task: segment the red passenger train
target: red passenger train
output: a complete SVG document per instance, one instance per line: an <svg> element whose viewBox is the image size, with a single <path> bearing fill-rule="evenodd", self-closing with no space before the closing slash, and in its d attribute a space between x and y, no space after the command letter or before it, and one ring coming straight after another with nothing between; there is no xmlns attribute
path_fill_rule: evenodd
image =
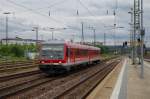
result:
<svg viewBox="0 0 150 99"><path fill-rule="evenodd" d="M58 73L62 73L62 72L71 70L71 69L76 67L77 66L84 64L89 64L93 63L97 62L96 63L100 61L100 48L95 47L91 46L78 44L69 42L61 41L50 41L48 42L44 42L41 44L40 51L39 62L39 66L40 70L48 74Z"/></svg>

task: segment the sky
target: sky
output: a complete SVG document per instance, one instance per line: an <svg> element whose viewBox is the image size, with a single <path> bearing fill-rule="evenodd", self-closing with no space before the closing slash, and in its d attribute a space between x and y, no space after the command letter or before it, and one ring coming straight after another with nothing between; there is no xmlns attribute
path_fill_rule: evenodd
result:
<svg viewBox="0 0 150 99"><path fill-rule="evenodd" d="M77 42L81 41L81 34L82 32L81 23L83 23L84 31L84 35L85 41L89 42L93 41L93 30L88 27L93 27L96 31L96 41L104 42L104 32L106 35L106 44L110 45L114 44L114 37L117 44L122 44L123 41L125 41L129 40L130 26L129 27L130 20L130 16L128 13L133 5L133 0L0 0L0 39L5 38L5 32L6 16L3 12L9 12L12 14L7 15L8 19L8 30L9 38L20 37L20 38L29 39L35 39L36 36L35 31L32 31L34 27L39 27L39 39L47 40L51 39L52 31L50 28L55 28L53 32L54 34L54 38L57 39L61 39L68 40L72 39ZM144 25L146 32L146 38L145 36L146 43L150 43L149 41L150 39L149 29L150 25L150 21L148 21L150 16L149 12L150 6L150 1L148 0L144 0ZM115 9L116 9L116 23L117 27L125 27L123 28L117 28L115 33L113 27L115 18L113 14Z"/></svg>

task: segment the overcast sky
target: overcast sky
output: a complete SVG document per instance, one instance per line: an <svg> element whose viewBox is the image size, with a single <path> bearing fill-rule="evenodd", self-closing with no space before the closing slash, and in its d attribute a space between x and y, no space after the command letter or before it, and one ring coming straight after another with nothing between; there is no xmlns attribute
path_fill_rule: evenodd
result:
<svg viewBox="0 0 150 99"><path fill-rule="evenodd" d="M7 12L12 12L10 13L12 14L8 15L9 19L9 38L13 38L17 36L23 38L31 39L35 39L35 31L31 31L34 26L38 26L40 27L39 32L39 38L42 39L46 40L51 39L51 31L47 31L42 28L68 28L64 30L54 31L54 38L68 40L73 39L76 41L81 41L81 24L83 21L84 25L84 31L85 41L92 41L93 39L93 31L88 27L94 27L96 30L96 40L99 41L103 41L104 33L106 33L106 40L107 44L113 44L114 36L114 31L111 26L113 26L114 22L114 17L113 12L116 7L116 0L0 0L0 38L5 38L5 17L7 16L2 13ZM117 27L124 27L124 28L116 30L116 41L119 43L123 41L129 40L129 31L130 27L129 24L130 20L130 16L128 13L133 5L133 0L118 0L117 5L116 16L117 14L116 19ZM144 24L146 31L146 40L150 39L149 29L150 27L150 22L149 20L150 16L149 12L150 6L150 1L148 0L144 0Z"/></svg>

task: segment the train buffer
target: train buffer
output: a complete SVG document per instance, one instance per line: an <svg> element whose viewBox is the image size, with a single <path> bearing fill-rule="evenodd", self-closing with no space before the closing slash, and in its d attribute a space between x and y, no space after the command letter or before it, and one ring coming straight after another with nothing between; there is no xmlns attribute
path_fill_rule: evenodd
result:
<svg viewBox="0 0 150 99"><path fill-rule="evenodd" d="M150 99L150 66L150 62L148 62L144 61L144 77L142 80L140 77L140 65L131 65L131 60L127 58L125 58L119 65L106 77L105 78L89 95L87 98L88 99Z"/></svg>

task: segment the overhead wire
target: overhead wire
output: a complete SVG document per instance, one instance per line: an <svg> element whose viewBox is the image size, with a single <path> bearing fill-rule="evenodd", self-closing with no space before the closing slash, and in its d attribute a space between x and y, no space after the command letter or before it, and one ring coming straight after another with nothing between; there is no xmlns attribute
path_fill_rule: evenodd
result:
<svg viewBox="0 0 150 99"><path fill-rule="evenodd" d="M11 0L5 0L8 2L12 4L25 9L29 11L37 14L48 18L52 18L50 19L56 22L59 23L61 23L59 21L51 17L46 16L46 15L32 9L25 6L21 4L19 4ZM60 2L58 3L58 2L54 4L49 7L55 6L55 5L60 3ZM19 23L20 25L25 26L23 24ZM62 1L61 2L62 2L66 1L64 0ZM12 23L15 24L19 24L17 23ZM73 29L72 27L71 29ZM75 30L76 30L76 29L75 28Z"/></svg>
<svg viewBox="0 0 150 99"><path fill-rule="evenodd" d="M87 10L87 11L91 16L96 17L96 15L91 12L88 7L85 6L81 1L82 0L78 0L80 4L83 8ZM100 22L104 25L106 24L101 21Z"/></svg>
<svg viewBox="0 0 150 99"><path fill-rule="evenodd" d="M60 23L64 25L66 24L53 18L39 12L25 6L21 4L19 4L11 0L5 0L8 1L10 3L14 4L15 5L23 8L29 11L42 16L48 18L50 20L52 20L58 23ZM82 0L78 0L80 4L83 8L87 10L90 15L95 17L96 15L93 14L89 9L89 8L84 5L81 1ZM60 4L65 1L67 0L61 0L63 1L57 2L53 4L48 8L50 8L56 5ZM100 23L105 24L103 22ZM67 24L66 26L68 26Z"/></svg>
<svg viewBox="0 0 150 99"><path fill-rule="evenodd" d="M47 7L42 8L44 7L41 8L37 8L37 10L42 10L46 8L51 8L55 6L57 6L63 3L66 3L64 1L68 1L66 0L62 0L62 1L56 2Z"/></svg>
<svg viewBox="0 0 150 99"><path fill-rule="evenodd" d="M92 16L96 16L88 9L89 8L85 6L81 1L82 0L78 0L81 6L86 9L88 13Z"/></svg>
<svg viewBox="0 0 150 99"><path fill-rule="evenodd" d="M29 11L39 15L45 17L50 20L54 20L52 21L63 24L66 24L53 18L39 12L25 6L21 4L19 4L11 0L6 0L6 1L15 5L23 8Z"/></svg>
<svg viewBox="0 0 150 99"><path fill-rule="evenodd" d="M18 22L11 19L11 21L9 17L9 19L9 25L10 27L12 24L15 25L17 27L26 27L26 29L29 28L30 25L24 24L22 24L19 20ZM3 19L0 20L0 25L5 26L5 20ZM2 20L3 20L3 21L2 22ZM10 24L11 24L11 25L10 25Z"/></svg>

